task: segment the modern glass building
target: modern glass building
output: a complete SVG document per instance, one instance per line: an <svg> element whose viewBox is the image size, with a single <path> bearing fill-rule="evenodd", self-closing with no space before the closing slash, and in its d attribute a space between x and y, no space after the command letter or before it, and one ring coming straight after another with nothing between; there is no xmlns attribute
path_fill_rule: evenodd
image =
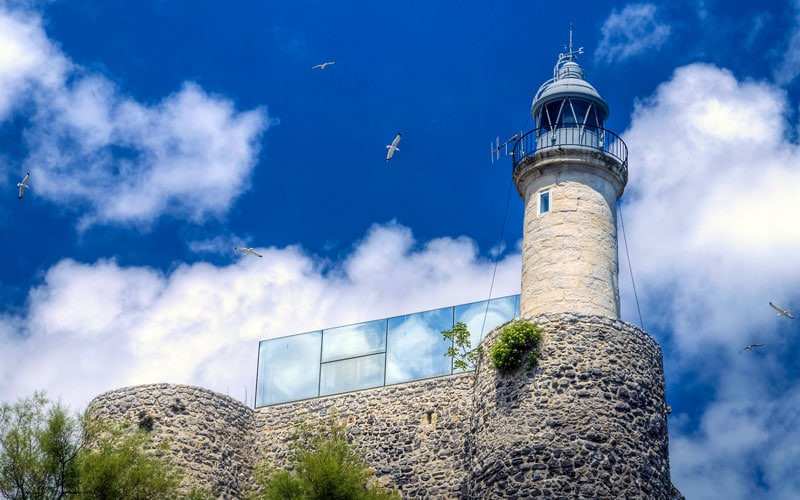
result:
<svg viewBox="0 0 800 500"><path fill-rule="evenodd" d="M464 322L471 333L471 344L476 347L484 335L496 327L520 315L519 295L505 297L377 320L261 341L259 347L256 390L256 407L264 406L375 387L447 375L457 372L446 352L450 344L440 333L444 330L450 330L458 322Z"/></svg>

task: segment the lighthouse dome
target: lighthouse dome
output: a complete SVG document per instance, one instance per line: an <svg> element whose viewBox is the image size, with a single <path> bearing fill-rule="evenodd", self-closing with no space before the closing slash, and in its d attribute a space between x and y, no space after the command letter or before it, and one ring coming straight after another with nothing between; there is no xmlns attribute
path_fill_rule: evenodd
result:
<svg viewBox="0 0 800 500"><path fill-rule="evenodd" d="M554 70L554 77L541 85L534 98L531 113L538 126L547 128L568 123L584 123L602 127L609 113L608 105L593 86L584 79L584 71L571 55L565 56L561 54ZM570 116L563 116L566 104L570 115L575 110L574 119L564 120Z"/></svg>

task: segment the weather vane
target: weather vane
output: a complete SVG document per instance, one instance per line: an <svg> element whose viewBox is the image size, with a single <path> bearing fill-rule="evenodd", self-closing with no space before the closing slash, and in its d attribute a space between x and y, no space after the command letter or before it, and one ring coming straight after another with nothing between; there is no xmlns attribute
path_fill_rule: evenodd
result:
<svg viewBox="0 0 800 500"><path fill-rule="evenodd" d="M577 51L573 50L573 26L570 22L569 29L569 47L564 46L564 50L568 52L559 54L559 59L565 59L571 61L575 59L577 54L583 54L585 48L579 47Z"/></svg>

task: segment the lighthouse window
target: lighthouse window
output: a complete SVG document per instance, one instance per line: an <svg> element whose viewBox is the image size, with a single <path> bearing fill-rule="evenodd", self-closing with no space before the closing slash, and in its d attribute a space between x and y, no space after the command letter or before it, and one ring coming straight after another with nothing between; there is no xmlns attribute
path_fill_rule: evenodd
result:
<svg viewBox="0 0 800 500"><path fill-rule="evenodd" d="M539 200L538 211L539 215L541 215L550 212L550 195L549 191L539 193Z"/></svg>

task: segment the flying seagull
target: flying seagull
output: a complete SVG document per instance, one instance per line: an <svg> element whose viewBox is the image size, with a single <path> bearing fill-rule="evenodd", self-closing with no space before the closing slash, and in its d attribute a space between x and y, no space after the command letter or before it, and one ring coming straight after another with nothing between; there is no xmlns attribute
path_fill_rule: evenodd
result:
<svg viewBox="0 0 800 500"><path fill-rule="evenodd" d="M777 316L780 317L780 316L784 316L788 318L789 319L794 319L794 316L788 311L787 311L769 301L769 305L778 312Z"/></svg>
<svg viewBox="0 0 800 500"><path fill-rule="evenodd" d="M399 151L398 144L401 139L402 133L398 132L391 145L387 145L386 147L388 150L386 158L387 162L392 159L393 155L394 155L395 151Z"/></svg>
<svg viewBox="0 0 800 500"><path fill-rule="evenodd" d="M243 247L235 247L234 249L242 252L246 255L249 254L253 255L257 257L263 257L263 256L255 251L254 248L250 247L251 248Z"/></svg>
<svg viewBox="0 0 800 500"><path fill-rule="evenodd" d="M23 179L20 183L16 183L19 188L18 199L22 199L23 195L24 195L25 189L29 189L30 187L28 183L30 177L30 173L26 173L25 177Z"/></svg>
<svg viewBox="0 0 800 500"><path fill-rule="evenodd" d="M336 62L334 61L329 61L323 63L312 66L311 69L317 69L324 70L327 66L336 64Z"/></svg>
<svg viewBox="0 0 800 500"><path fill-rule="evenodd" d="M766 344L757 343L753 343L755 344L750 344L750 345L743 348L740 352L740 353L746 351L744 350L750 351L754 348L757 347L761 347L765 345Z"/></svg>

